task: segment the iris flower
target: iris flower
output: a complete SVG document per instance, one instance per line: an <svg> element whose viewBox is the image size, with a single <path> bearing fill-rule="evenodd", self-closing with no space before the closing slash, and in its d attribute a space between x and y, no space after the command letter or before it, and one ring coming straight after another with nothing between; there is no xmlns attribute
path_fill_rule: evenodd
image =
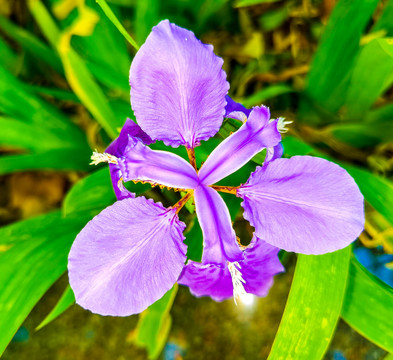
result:
<svg viewBox="0 0 393 360"><path fill-rule="evenodd" d="M193 33L164 20L154 28L136 55L130 68L131 103L138 125L128 119L118 137L103 154L93 155L94 162L108 162L115 192L118 200L91 220L78 235L69 254L69 279L78 304L98 314L123 316L139 313L159 299L177 282L188 286L195 296L210 296L217 301L248 293L265 297L273 281L273 276L283 270L277 256L279 249L307 254L321 254L341 249L351 243L362 231L364 222L363 198L353 179L338 165L319 158L296 156L289 159L279 158L282 153L280 142L285 123L282 119L270 119L269 109L263 106L247 109L231 100L227 95L229 85L222 67L223 60L215 55L212 46L203 44ZM186 265L186 249L183 232L186 226L177 216L180 210L192 196L195 202L196 212L203 234L203 254L201 263L189 261ZM187 195L169 209L142 196L138 197L124 188L123 182L140 181L183 190ZM228 209L218 191L230 193L243 199L244 216L255 229L251 244L243 248L237 241ZM199 170L196 166L194 148L217 133L225 116L243 121L241 128L218 145ZM234 186L218 186L214 184L243 167L254 155L266 148L268 154L263 166L258 167L245 184ZM170 152L152 150L147 145L161 139L168 147L186 146L190 162Z"/></svg>

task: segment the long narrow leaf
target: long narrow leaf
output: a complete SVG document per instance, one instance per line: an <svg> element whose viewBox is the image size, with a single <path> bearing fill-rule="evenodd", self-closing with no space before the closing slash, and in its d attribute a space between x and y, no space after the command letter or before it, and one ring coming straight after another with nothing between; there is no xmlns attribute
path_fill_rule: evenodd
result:
<svg viewBox="0 0 393 360"><path fill-rule="evenodd" d="M342 311L342 317L348 324L363 336L387 351L393 353L393 330L392 326L393 312L393 289L371 274L352 256L350 267L350 272L347 291Z"/></svg>
<svg viewBox="0 0 393 360"><path fill-rule="evenodd" d="M318 360L322 359L333 336L340 315L344 297L348 273L350 248L347 248L336 252L319 256L305 255L299 255L295 273L284 313L268 359L273 360L300 360L309 359Z"/></svg>

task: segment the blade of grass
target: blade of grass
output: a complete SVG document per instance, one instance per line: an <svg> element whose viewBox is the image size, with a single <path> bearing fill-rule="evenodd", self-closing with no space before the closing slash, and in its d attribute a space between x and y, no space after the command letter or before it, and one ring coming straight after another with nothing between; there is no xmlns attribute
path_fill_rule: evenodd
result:
<svg viewBox="0 0 393 360"><path fill-rule="evenodd" d="M107 17L111 20L114 25L130 44L134 49L139 50L139 46L131 36L126 30L117 18L111 9L108 5L105 0L96 0L96 1L103 11Z"/></svg>

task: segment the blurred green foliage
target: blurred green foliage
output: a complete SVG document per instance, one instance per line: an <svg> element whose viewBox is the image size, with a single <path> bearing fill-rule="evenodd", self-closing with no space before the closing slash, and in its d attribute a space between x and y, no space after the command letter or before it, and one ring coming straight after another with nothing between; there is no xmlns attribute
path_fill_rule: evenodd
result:
<svg viewBox="0 0 393 360"><path fill-rule="evenodd" d="M0 354L4 349L33 307L65 270L68 251L76 234L95 214L115 200L107 169L95 169L88 164L92 148L102 150L117 136L126 117L134 118L129 103L128 71L133 56L154 25L165 18L191 30L205 42L214 44L217 55L222 56L231 86L230 95L248 107L264 103L271 108L273 115L284 116L295 121L284 141L285 156L304 154L326 157L345 167L356 180L367 202L367 221L365 234L375 240L372 246L382 245L387 253L393 251L381 235L393 228L393 37L393 1L363 0L298 0L285 1L241 0L107 0L39 0L17 1L7 0L0 3L0 176L17 172L51 170L73 175L71 183L76 182L65 197L61 209L34 218L24 219L0 229ZM393 353L393 305L392 290L361 267L347 250L318 257L300 255L288 302L269 359L322 359L334 332L340 316L359 333L387 351ZM177 290L173 289L143 314L133 336L136 343L147 348L150 358L158 358L170 329L170 309ZM189 224L186 233L189 257L198 261L201 255L201 229L191 210L182 214ZM222 139L238 126L229 120L224 122L219 134L196 150L198 165ZM39 327L45 326L75 302L69 286L56 306ZM131 185L138 194L146 193L164 203L179 197L177 193L161 192L146 185ZM236 225L240 207L239 199L225 198ZM245 171L232 174L231 181L243 182ZM376 229L371 223L378 217L384 218ZM185 157L184 150L165 148ZM263 161L262 153L253 159L257 164ZM154 148L164 148L160 142ZM255 164L249 164L248 174Z"/></svg>

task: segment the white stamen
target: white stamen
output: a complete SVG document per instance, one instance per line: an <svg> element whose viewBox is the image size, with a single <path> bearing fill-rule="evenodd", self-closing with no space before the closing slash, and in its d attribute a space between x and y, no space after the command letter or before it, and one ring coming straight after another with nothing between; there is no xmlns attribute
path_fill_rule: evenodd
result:
<svg viewBox="0 0 393 360"><path fill-rule="evenodd" d="M118 164L118 159L114 156L110 154L103 152L105 153L99 153L95 151L94 151L91 157L92 162L89 164L94 165L92 164L97 165L100 163L105 162L114 164Z"/></svg>
<svg viewBox="0 0 393 360"><path fill-rule="evenodd" d="M287 120L286 121L284 117L279 117L278 119L277 128L280 133L286 133L288 130L289 129L285 126L293 123L293 121Z"/></svg>
<svg viewBox="0 0 393 360"><path fill-rule="evenodd" d="M238 262L234 262L232 263L228 263L228 268L230 272L232 280L233 286L233 295L235 304L237 305L237 297L241 300L247 298L249 294L245 291L244 286L246 282L243 278L241 273L240 271L241 267L239 263Z"/></svg>

